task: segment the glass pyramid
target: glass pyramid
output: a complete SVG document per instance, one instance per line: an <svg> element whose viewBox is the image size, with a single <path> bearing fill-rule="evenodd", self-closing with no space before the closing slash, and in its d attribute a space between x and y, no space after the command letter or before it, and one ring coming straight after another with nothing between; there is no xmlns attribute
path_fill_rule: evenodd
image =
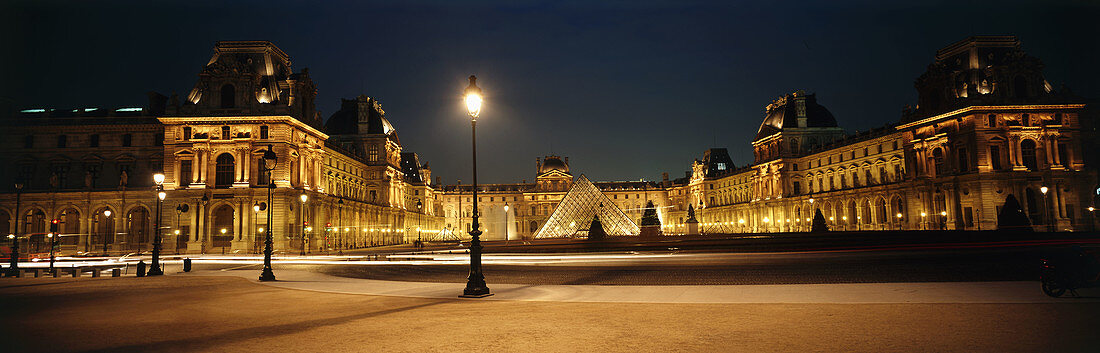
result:
<svg viewBox="0 0 1100 353"><path fill-rule="evenodd" d="M546 238L569 237L585 234L594 217L598 215L606 234L610 236L631 236L639 234L639 227L589 180L582 174L573 184L568 192L554 210L551 216L535 235L535 238Z"/></svg>

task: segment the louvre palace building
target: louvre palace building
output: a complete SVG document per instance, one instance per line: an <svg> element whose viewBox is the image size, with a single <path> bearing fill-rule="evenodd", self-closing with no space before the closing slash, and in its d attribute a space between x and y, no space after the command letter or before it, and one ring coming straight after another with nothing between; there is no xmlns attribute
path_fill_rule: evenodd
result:
<svg viewBox="0 0 1100 353"><path fill-rule="evenodd" d="M5 114L2 122L4 171L0 171L0 227L22 238L24 252L42 251L49 221L59 219L63 253L126 253L151 249L158 198L153 174L164 173L160 228L166 253L255 253L261 251L264 232L272 232L277 252L324 252L414 241L467 238L473 215L473 185L443 185L417 154L405 150L378 100L364 95L342 101L341 109L324 120L315 107L316 89L306 69L293 73L288 55L268 41L219 42L186 98L150 93L148 107L25 108ZM570 169L568 156L545 156L534 159L534 182L478 185L478 213L485 240L582 236L597 215L609 235L636 236L648 203L652 203L664 235L808 231L814 212L820 210L832 230L996 230L998 213L1010 194L1018 200L1036 230L1074 231L1095 229L1091 211L1098 186L1090 155L1095 148L1091 107L1066 89L1053 87L1042 76L1043 63L1025 53L1015 36L971 37L939 50L927 71L916 79L917 105L905 108L898 122L868 131L847 133L815 94L796 91L765 104L763 120L752 143L754 164L736 167L725 148L709 148L682 178L653 181L592 181ZM269 174L262 157L270 149L278 158Z"/></svg>

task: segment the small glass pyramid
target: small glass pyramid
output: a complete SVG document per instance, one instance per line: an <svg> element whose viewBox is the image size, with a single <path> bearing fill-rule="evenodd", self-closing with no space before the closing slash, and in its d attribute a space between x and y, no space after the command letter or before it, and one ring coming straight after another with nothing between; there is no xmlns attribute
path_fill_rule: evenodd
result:
<svg viewBox="0 0 1100 353"><path fill-rule="evenodd" d="M606 234L610 236L631 236L639 234L639 227L589 180L582 174L573 184L568 192L557 206L548 220L535 234L535 238L549 238L572 237L585 234L595 215L598 215Z"/></svg>

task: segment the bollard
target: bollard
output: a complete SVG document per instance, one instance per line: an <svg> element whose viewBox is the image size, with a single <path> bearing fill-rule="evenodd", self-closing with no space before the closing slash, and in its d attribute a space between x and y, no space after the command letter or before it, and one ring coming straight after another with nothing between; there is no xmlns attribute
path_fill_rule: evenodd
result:
<svg viewBox="0 0 1100 353"><path fill-rule="evenodd" d="M32 271L34 275L35 278L41 277L42 274L41 269L33 269Z"/></svg>
<svg viewBox="0 0 1100 353"><path fill-rule="evenodd" d="M121 273L121 271L119 268L115 268L111 270L112 277L120 277Z"/></svg>
<svg viewBox="0 0 1100 353"><path fill-rule="evenodd" d="M101 269L97 268L93 268L91 273L93 278L100 277L101 275Z"/></svg>
<svg viewBox="0 0 1100 353"><path fill-rule="evenodd" d="M190 258L185 258L183 261L183 271L186 272L190 272L192 267L192 262Z"/></svg>
<svg viewBox="0 0 1100 353"><path fill-rule="evenodd" d="M72 268L72 277L76 278L81 276L82 269L80 268Z"/></svg>
<svg viewBox="0 0 1100 353"><path fill-rule="evenodd" d="M138 262L137 266L136 275L138 277L145 277L146 265L143 260Z"/></svg>
<svg viewBox="0 0 1100 353"><path fill-rule="evenodd" d="M56 269L52 272L52 276L56 278L59 278L61 274L61 269Z"/></svg>

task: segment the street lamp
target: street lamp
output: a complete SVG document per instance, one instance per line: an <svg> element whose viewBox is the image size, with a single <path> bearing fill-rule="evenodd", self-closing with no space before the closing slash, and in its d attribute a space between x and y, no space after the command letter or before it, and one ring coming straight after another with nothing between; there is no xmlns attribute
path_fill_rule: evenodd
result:
<svg viewBox="0 0 1100 353"><path fill-rule="evenodd" d="M927 227L925 219L927 215L927 213L922 211L920 214L921 218L921 224L923 229L926 229Z"/></svg>
<svg viewBox="0 0 1100 353"><path fill-rule="evenodd" d="M112 225L110 222L110 217L112 213L111 209L106 209L103 213L105 217L104 221L105 223L104 227L106 231L104 235L104 256L107 256L108 252L108 236L112 231Z"/></svg>
<svg viewBox="0 0 1100 353"><path fill-rule="evenodd" d="M260 227L259 232L264 234L265 238L264 262L264 266L259 277L259 281L274 281L276 280L271 267L272 245L272 191L275 187L275 183L271 177L271 172L275 169L277 162L277 156L273 151L273 145L268 145L268 150L263 152L262 159L263 163L262 168L266 175L267 181L269 181L268 192L268 201L265 206L267 209L267 221L266 226L270 229L266 232Z"/></svg>
<svg viewBox="0 0 1100 353"><path fill-rule="evenodd" d="M941 211L940 214L942 218L941 225L941 229L946 230L947 213L944 209L944 211Z"/></svg>
<svg viewBox="0 0 1100 353"><path fill-rule="evenodd" d="M477 191L478 187L477 178L476 153L476 124L482 105L481 89L476 86L476 77L472 75L469 78L469 84L466 88L464 100L471 120L472 164L473 176L473 218L470 233L471 237L470 256L470 273L468 277L468 282L463 293L463 297L483 297L491 295L486 285L481 266L481 254L482 248L479 237L481 233L478 222L478 200Z"/></svg>
<svg viewBox="0 0 1100 353"><path fill-rule="evenodd" d="M146 276L156 276L163 275L163 270L161 269L159 255L160 255L161 241L161 231L160 227L161 221L161 207L166 194L163 190L163 183L166 175L160 173L153 174L153 179L156 185L157 194L156 215L154 226L154 239L152 259L150 268Z"/></svg>
<svg viewBox="0 0 1100 353"><path fill-rule="evenodd" d="M302 193L300 197L301 204L299 217L302 223L301 245L301 249L300 256L306 256L306 235L307 223L304 217L304 211L305 205L308 200L308 195Z"/></svg>
<svg viewBox="0 0 1100 353"><path fill-rule="evenodd" d="M18 237L19 233L19 224L22 220L16 219L15 233L9 235L9 237L12 241L11 251L7 276L10 277L17 277L19 274L18 263L19 245L19 241ZM23 183L15 183L14 186L16 190L17 197L17 201L15 213L16 215L20 215L21 192L23 188Z"/></svg>
<svg viewBox="0 0 1100 353"><path fill-rule="evenodd" d="M417 246L420 247L422 246L421 233L421 229L422 213L421 215L422 207L422 201L418 198L416 199L417 215L417 231L418 233Z"/></svg>
<svg viewBox="0 0 1100 353"><path fill-rule="evenodd" d="M1050 190L1045 186L1041 186L1040 189L1041 192L1044 196L1044 211L1047 215L1046 219L1048 232L1053 232L1054 230L1053 219L1053 215L1050 209L1048 191Z"/></svg>

